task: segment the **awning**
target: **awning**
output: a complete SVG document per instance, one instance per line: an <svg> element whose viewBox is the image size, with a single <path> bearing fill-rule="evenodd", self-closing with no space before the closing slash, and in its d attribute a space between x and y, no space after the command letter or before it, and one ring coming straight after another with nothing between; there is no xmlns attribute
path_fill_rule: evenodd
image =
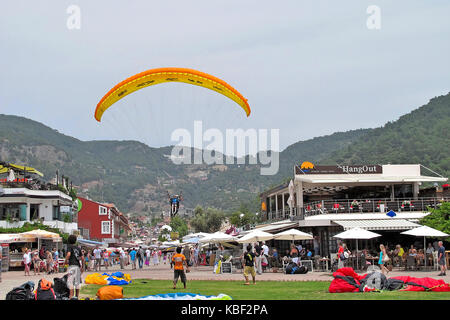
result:
<svg viewBox="0 0 450 320"><path fill-rule="evenodd" d="M409 221L404 219L379 219L375 220L333 220L333 222L341 226L346 230L348 230L356 227L367 230L407 230L415 228L420 226L420 225Z"/></svg>
<svg viewBox="0 0 450 320"><path fill-rule="evenodd" d="M259 230L267 232L271 232L279 230L283 230L298 226L298 222L289 222L285 223L276 223L261 227L257 227L253 230Z"/></svg>
<svg viewBox="0 0 450 320"><path fill-rule="evenodd" d="M108 246L108 245L102 242L95 241L91 240L83 239L78 239L77 241L81 244L88 246L94 247L99 246Z"/></svg>

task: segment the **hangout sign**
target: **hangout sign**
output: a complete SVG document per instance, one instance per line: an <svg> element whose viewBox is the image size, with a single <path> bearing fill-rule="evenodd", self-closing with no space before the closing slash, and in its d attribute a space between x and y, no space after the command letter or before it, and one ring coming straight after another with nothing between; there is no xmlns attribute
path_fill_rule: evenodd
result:
<svg viewBox="0 0 450 320"><path fill-rule="evenodd" d="M317 166L309 162L304 162L300 165L295 165L295 174L381 174L383 170L381 165L355 165L321 166Z"/></svg>

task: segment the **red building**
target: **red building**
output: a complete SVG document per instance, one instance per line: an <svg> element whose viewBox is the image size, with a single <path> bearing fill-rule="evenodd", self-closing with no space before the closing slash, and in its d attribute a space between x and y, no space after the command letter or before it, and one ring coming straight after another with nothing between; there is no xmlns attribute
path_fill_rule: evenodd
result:
<svg viewBox="0 0 450 320"><path fill-rule="evenodd" d="M116 208L114 204L104 204L100 203L80 197L79 198L82 204L81 209L78 213L78 227L83 237L90 240L100 241L111 244L119 244L125 242L131 229L127 218Z"/></svg>

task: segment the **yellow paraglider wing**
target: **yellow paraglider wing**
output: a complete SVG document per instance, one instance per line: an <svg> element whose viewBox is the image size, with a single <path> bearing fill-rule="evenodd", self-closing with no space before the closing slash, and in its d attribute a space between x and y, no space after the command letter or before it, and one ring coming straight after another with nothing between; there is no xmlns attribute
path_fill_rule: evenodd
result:
<svg viewBox="0 0 450 320"><path fill-rule="evenodd" d="M127 95L140 89L153 85L166 82L182 82L203 87L220 93L234 101L243 108L248 117L251 111L247 100L239 92L224 81L211 75L191 69L181 68L159 68L149 70L135 75L121 82L111 89L99 102L95 111L95 119L100 122L104 112L113 104Z"/></svg>

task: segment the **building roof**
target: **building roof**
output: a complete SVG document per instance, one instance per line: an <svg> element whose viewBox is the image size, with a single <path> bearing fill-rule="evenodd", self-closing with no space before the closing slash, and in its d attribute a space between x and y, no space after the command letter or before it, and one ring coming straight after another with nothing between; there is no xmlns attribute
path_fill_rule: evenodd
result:
<svg viewBox="0 0 450 320"><path fill-rule="evenodd" d="M326 174L314 174L306 172L295 175L295 180L300 182L315 184L326 184L369 183L394 183L417 182L445 182L449 179L441 176L427 176L421 174L421 164L401 164L391 165L381 165L381 172L375 173L360 173L350 172ZM337 167L341 168L344 166L339 166Z"/></svg>

